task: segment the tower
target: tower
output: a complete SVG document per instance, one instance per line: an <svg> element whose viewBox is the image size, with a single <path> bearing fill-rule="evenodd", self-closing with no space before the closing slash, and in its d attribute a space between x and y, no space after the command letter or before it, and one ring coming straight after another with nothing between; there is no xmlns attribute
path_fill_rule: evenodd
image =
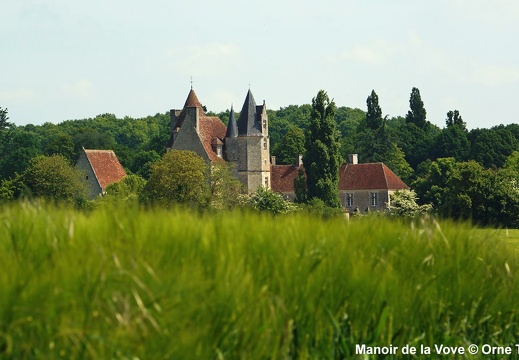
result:
<svg viewBox="0 0 519 360"><path fill-rule="evenodd" d="M238 133L235 141L237 158L236 159L238 178L246 187L249 193L255 192L261 186L266 188L270 188L270 148L268 132L268 119L265 102L258 107L249 88L237 124L237 129ZM229 126L232 126L230 117L227 133L232 133ZM226 137L226 141L230 138ZM229 148L227 150L229 155Z"/></svg>

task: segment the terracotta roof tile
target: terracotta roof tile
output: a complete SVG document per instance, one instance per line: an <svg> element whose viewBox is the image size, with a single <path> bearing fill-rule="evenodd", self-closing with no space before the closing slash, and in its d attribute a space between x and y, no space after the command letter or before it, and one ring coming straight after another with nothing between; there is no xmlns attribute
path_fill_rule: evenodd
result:
<svg viewBox="0 0 519 360"><path fill-rule="evenodd" d="M199 117L199 133L200 139L208 156L212 162L219 162L224 160L217 155L217 154L213 149L212 143L216 140L223 144L223 140L225 137L226 131L226 127L221 120L217 117L209 117L204 115Z"/></svg>
<svg viewBox="0 0 519 360"><path fill-rule="evenodd" d="M271 165L271 190L278 192L294 192L294 180L296 179L298 172L298 168L294 165Z"/></svg>
<svg viewBox="0 0 519 360"><path fill-rule="evenodd" d="M380 189L409 189L409 187L399 178L383 163L368 163L364 164L343 164L340 169L339 190L357 190Z"/></svg>
<svg viewBox="0 0 519 360"><path fill-rule="evenodd" d="M85 153L92 168L103 191L105 191L107 186L113 183L120 181L126 177L126 172L118 160L115 154L112 150L85 150Z"/></svg>
<svg viewBox="0 0 519 360"><path fill-rule="evenodd" d="M340 168L339 187L340 190L358 190L381 189L389 189L394 190L410 188L383 163L368 163L366 164L342 164ZM273 191L280 192L294 192L294 179L297 177L298 169L295 165L273 165L271 168L271 186Z"/></svg>
<svg viewBox="0 0 519 360"><path fill-rule="evenodd" d="M199 108L199 116L201 117L206 116L206 115L200 102L196 94L193 89L191 89L186 100L183 108L180 114L177 119L177 122L174 128L181 127L185 118L187 112L187 108L190 107L195 107Z"/></svg>

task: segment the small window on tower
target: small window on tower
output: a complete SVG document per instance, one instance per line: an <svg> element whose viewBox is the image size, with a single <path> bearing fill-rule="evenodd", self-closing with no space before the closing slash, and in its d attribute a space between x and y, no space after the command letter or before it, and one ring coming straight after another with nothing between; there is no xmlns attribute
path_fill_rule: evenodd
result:
<svg viewBox="0 0 519 360"><path fill-rule="evenodd" d="M268 140L264 139L264 150L267 150L267 141Z"/></svg>

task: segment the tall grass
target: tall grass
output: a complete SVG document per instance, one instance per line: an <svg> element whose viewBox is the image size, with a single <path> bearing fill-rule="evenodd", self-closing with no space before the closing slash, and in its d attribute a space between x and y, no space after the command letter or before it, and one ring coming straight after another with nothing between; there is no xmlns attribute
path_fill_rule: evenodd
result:
<svg viewBox="0 0 519 360"><path fill-rule="evenodd" d="M472 344L512 345L519 334L516 303L519 293L517 280L518 262L516 251L496 232L481 232L464 225L426 221L414 225L372 217L349 222L338 219L324 221L299 215L274 218L255 214L227 213L212 215L191 214L185 211L144 211L137 208L106 208L87 213L44 205L19 204L0 209L0 359L335 359L355 357L355 343L373 346L435 344L466 346Z"/></svg>

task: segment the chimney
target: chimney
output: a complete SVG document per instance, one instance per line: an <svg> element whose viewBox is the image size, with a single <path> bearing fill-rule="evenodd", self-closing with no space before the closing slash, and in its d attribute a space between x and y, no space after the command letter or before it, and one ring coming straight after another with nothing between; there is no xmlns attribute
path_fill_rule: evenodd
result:
<svg viewBox="0 0 519 360"><path fill-rule="evenodd" d="M303 155L301 154L300 154L296 156L295 162L295 166L298 168L303 165L302 159Z"/></svg>
<svg viewBox="0 0 519 360"><path fill-rule="evenodd" d="M271 165L276 165L276 156L271 156Z"/></svg>
<svg viewBox="0 0 519 360"><path fill-rule="evenodd" d="M358 154L349 154L349 159L348 163L353 165L358 164Z"/></svg>

